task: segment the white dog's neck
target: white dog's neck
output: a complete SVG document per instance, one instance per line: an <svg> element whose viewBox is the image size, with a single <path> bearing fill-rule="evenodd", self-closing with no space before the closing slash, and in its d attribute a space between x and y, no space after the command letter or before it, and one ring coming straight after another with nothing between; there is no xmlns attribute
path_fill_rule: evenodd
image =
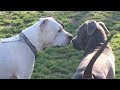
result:
<svg viewBox="0 0 120 90"><path fill-rule="evenodd" d="M35 47L37 50L38 51L42 50L43 48L42 42L39 42L40 38L40 34L41 36L40 32L41 32L39 27L40 23L41 22L38 22L33 25L29 27L22 31L24 34L28 39Z"/></svg>

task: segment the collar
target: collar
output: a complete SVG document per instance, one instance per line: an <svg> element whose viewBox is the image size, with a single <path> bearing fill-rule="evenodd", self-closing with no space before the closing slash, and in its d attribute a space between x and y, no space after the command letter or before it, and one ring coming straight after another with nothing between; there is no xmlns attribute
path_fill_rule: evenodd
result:
<svg viewBox="0 0 120 90"><path fill-rule="evenodd" d="M37 51L35 47L28 39L22 32L19 34L19 36L30 48L34 54L35 56L35 61L37 57L38 56Z"/></svg>

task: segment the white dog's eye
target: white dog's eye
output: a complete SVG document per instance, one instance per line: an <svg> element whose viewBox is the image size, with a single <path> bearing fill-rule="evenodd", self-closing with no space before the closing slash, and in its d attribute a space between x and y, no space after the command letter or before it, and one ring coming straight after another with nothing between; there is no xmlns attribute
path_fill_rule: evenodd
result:
<svg viewBox="0 0 120 90"><path fill-rule="evenodd" d="M62 30L58 30L59 34Z"/></svg>

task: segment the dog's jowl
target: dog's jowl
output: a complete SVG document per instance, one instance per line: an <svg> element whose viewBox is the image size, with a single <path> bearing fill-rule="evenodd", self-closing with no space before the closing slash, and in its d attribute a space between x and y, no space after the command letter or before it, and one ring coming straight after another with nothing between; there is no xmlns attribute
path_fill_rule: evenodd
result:
<svg viewBox="0 0 120 90"><path fill-rule="evenodd" d="M98 22L94 20L89 20L84 23L78 28L76 37L74 37L73 41L72 39L73 46L75 49L80 50L84 50L84 53L82 57L79 65L73 78L76 79L82 79L84 74L84 72L87 66L91 59L96 53L107 39L107 35L110 33L103 22ZM115 58L109 43L108 44L104 50L98 58L92 67L92 78L95 79L113 79L115 75Z"/></svg>
<svg viewBox="0 0 120 90"><path fill-rule="evenodd" d="M45 18L40 18L40 20L33 25L29 27L24 30L19 34L15 36L8 38L2 39L2 41L0 43L0 78L3 79L8 79L12 78L21 79L27 79L31 78L32 73L34 68L35 57L37 52L49 46L59 46L61 47L69 44L72 39L72 35L64 30L63 26L61 24L51 17L47 17Z"/></svg>

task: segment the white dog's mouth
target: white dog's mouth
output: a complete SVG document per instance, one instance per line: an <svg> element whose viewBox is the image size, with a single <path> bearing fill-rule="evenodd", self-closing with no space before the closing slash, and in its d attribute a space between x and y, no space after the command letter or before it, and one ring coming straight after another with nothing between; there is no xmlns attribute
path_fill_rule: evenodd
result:
<svg viewBox="0 0 120 90"><path fill-rule="evenodd" d="M70 44L71 42L69 40L68 42L60 45L54 45L54 47L61 48L66 46Z"/></svg>
<svg viewBox="0 0 120 90"><path fill-rule="evenodd" d="M65 46L61 46L57 45L54 47L61 48Z"/></svg>
<svg viewBox="0 0 120 90"><path fill-rule="evenodd" d="M57 45L52 47L56 48L63 48L65 46L61 46Z"/></svg>
<svg viewBox="0 0 120 90"><path fill-rule="evenodd" d="M70 42L63 45L56 45L53 47L62 48L70 44L70 43Z"/></svg>

